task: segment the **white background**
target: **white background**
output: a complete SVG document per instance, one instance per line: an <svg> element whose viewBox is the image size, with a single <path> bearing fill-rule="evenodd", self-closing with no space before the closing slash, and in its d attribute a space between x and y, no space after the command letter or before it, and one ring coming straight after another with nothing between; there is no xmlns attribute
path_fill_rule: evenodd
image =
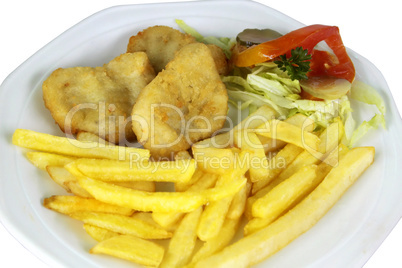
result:
<svg viewBox="0 0 402 268"><path fill-rule="evenodd" d="M287 15L305 24L322 24L339 26L345 45L370 60L382 72L397 103L398 109L402 111L401 65L402 61L400 43L401 23L399 2L394 0L377 1L365 0L340 0L334 1L312 0L295 1L269 0L260 0L259 2L278 10ZM64 1L37 0L33 1L26 0L22 1L0 1L0 83L26 59L64 31L88 16L107 7L122 4L152 3L158 1L128 1L116 0L78 1L74 0ZM0 224L0 267L48 267L19 244ZM402 245L402 222L400 222L365 266L365 268L390 267L402 267L401 249Z"/></svg>

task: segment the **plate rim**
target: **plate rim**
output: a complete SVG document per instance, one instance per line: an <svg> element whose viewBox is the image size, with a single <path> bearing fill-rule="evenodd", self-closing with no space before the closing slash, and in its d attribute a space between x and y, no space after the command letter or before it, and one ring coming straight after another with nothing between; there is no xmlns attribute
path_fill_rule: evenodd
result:
<svg viewBox="0 0 402 268"><path fill-rule="evenodd" d="M31 62L49 47L54 45L54 41L58 40L60 36L62 36L67 32L72 32L77 27L82 27L82 24L90 19L94 19L106 12L114 12L118 10L123 9L126 7L136 7L141 6L151 8L149 7L168 5L174 4L179 6L184 5L193 5L202 3L202 5L210 4L212 1L195 1L193 2L160 3L156 4L126 5L114 6L107 8L93 14L70 28L66 31L62 33L34 54L24 62L4 80L0 88L0 98L5 94L8 83L16 76L27 63ZM38 248L34 241L26 239L22 242L19 236L26 238L25 234L10 222L8 222L8 217L5 217L6 214L2 205L0 205L0 221L10 233L12 235L26 248L35 255L39 257L42 261L46 259L48 263L52 263L52 266L58 264L58 259L52 255L44 254L46 256L42 256L44 252L33 250ZM262 4L251 1L236 0L231 2L247 3L247 5L257 5L260 7L268 8L272 11L282 15L295 21L295 20L282 13ZM393 103L391 106L392 116L397 110L392 95L388 87L385 87L386 92L390 96ZM374 67L376 68L373 64L355 52L354 53L364 59ZM397 123L397 129L401 130L402 128L399 120L399 128ZM227 1L213 1L215 3L219 2L223 3ZM402 215L402 205L401 208L399 219ZM384 81L386 81L379 70L378 70ZM2 112L0 112L0 117L1 119ZM386 238L385 234L382 240ZM395 226L397 221L392 225ZM400 143L398 147L402 147ZM393 229L391 228L387 234ZM370 255L374 253L375 249ZM49 262L52 258L53 260ZM1 201L3 201L1 197Z"/></svg>

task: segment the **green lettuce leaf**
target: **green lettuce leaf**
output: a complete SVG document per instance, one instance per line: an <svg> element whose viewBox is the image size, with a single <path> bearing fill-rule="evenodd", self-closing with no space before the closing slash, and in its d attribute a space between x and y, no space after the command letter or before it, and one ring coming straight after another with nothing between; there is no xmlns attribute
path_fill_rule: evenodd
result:
<svg viewBox="0 0 402 268"><path fill-rule="evenodd" d="M383 99L377 91L372 87L360 81L354 81L352 85L351 92L351 98L370 105L375 105L378 109L382 116L383 117L385 117L386 112L386 108L385 103ZM383 118L382 120L378 121L382 126L385 130L385 119Z"/></svg>
<svg viewBox="0 0 402 268"><path fill-rule="evenodd" d="M376 115L369 120L370 121L365 121L360 125L357 127L355 131L354 131L349 143L349 147L354 147L352 146L370 131L370 130L377 129L379 125L385 125L385 120L384 116L380 114L376 114Z"/></svg>
<svg viewBox="0 0 402 268"><path fill-rule="evenodd" d="M183 20L177 19L175 21L180 28L186 33L191 35L199 42L207 44L212 44L216 45L222 49L228 59L230 59L231 55L231 49L236 43L236 39L234 38L223 37L217 38L219 37L209 36L205 37L192 27L186 24Z"/></svg>

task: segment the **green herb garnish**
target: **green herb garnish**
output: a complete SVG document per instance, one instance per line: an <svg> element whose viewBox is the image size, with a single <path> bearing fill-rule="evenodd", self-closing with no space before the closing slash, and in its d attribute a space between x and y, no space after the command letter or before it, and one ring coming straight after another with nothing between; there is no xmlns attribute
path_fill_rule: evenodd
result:
<svg viewBox="0 0 402 268"><path fill-rule="evenodd" d="M293 80L299 80L308 79L307 74L310 70L310 64L311 56L306 48L305 51L302 47L298 47L291 50L291 57L287 58L286 54L279 56L279 60L273 61L279 68L281 70L288 73L289 77Z"/></svg>

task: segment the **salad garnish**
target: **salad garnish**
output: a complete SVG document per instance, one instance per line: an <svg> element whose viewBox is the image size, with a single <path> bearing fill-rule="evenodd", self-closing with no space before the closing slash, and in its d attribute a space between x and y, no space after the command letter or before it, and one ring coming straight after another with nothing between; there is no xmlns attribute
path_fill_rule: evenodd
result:
<svg viewBox="0 0 402 268"><path fill-rule="evenodd" d="M278 65L279 69L283 71L288 73L289 77L293 80L299 80L308 79L307 74L310 70L310 61L312 58L307 49L303 49L302 47L297 47L291 50L291 57L289 57L285 54L279 56L279 59L273 62Z"/></svg>
<svg viewBox="0 0 402 268"><path fill-rule="evenodd" d="M227 88L230 102L235 109L248 109L250 114L263 105L268 105L276 111L279 117L284 119L298 113L305 115L313 119L318 131L336 120L341 119L345 129L345 138L343 143L352 148L367 132L380 126L385 127L385 115L386 111L384 101L378 92L370 86L355 79L355 68L342 41L338 26L310 25L290 32L272 40L259 44L255 44L248 47L232 38L204 37L196 30L181 20L176 20L180 28L188 34L195 34L198 40L207 44L213 43L221 47L225 52L233 66L232 74L221 77ZM351 103L351 99L373 106L376 110L371 118L358 124L352 115L353 111Z"/></svg>

